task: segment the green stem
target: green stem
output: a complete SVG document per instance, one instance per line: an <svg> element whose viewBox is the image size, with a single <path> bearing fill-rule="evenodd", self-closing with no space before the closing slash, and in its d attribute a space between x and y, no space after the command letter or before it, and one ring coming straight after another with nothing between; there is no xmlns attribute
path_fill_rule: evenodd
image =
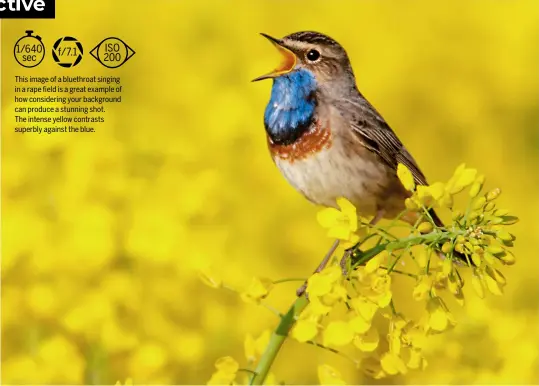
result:
<svg viewBox="0 0 539 386"><path fill-rule="evenodd" d="M249 384L252 385L263 385L266 378L276 358L290 331L301 313L307 306L309 302L305 296L301 296L292 304L286 314L282 316L279 324L271 336L269 343L259 361ZM352 269L368 261L390 246L392 250L404 248L409 245L414 245L422 243L426 241L434 241L436 238L447 239L451 238L451 234L441 234L431 233L423 235L414 235L394 241L381 244L365 251L355 250L351 255L352 265Z"/></svg>
<svg viewBox="0 0 539 386"><path fill-rule="evenodd" d="M274 332L273 332L269 342L255 370L255 374L250 381L250 385L263 385L263 384L274 361L296 320L309 303L305 296L302 296L297 298L288 311L281 319L281 321Z"/></svg>

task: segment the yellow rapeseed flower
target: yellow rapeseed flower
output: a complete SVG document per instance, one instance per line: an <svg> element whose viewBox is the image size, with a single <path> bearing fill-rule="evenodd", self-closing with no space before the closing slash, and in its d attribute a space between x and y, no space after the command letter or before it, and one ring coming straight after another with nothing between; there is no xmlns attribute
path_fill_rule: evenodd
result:
<svg viewBox="0 0 539 386"><path fill-rule="evenodd" d="M382 356L381 361L381 367L387 374L391 375L395 375L400 373L402 374L406 374L408 370L403 360L398 356L392 353L387 352Z"/></svg>
<svg viewBox="0 0 539 386"><path fill-rule="evenodd" d="M298 341L303 343L314 339L318 334L318 324L317 320L313 318L303 319L298 320L292 330L292 337Z"/></svg>
<svg viewBox="0 0 539 386"><path fill-rule="evenodd" d="M356 315L354 316L348 322L350 327L354 333L359 334L363 334L367 332L370 328L371 326L371 321L368 321L361 316L360 315Z"/></svg>
<svg viewBox="0 0 539 386"><path fill-rule="evenodd" d="M473 183L476 179L477 173L477 169L466 168L464 163L458 167L446 186L446 190L452 195L461 192L465 188Z"/></svg>
<svg viewBox="0 0 539 386"><path fill-rule="evenodd" d="M245 354L248 362L255 362L263 353L265 349L269 342L271 334L269 330L265 330L259 337L255 339L251 334L247 334L244 344Z"/></svg>
<svg viewBox="0 0 539 386"><path fill-rule="evenodd" d="M216 370L212 375L210 379L207 383L207 385L227 385L233 382L236 377L237 371L239 370L239 366L238 362L228 355L227 357L220 358L215 362L215 366Z"/></svg>
<svg viewBox="0 0 539 386"><path fill-rule="evenodd" d="M397 175L399 179L403 185L405 189L409 191L413 191L415 187L415 182L412 174L408 168L404 165L400 163L399 163L397 167Z"/></svg>
<svg viewBox="0 0 539 386"><path fill-rule="evenodd" d="M485 175L481 175L476 178L471 187L469 193L470 198L474 198L478 195L481 190L485 180Z"/></svg>
<svg viewBox="0 0 539 386"><path fill-rule="evenodd" d="M406 366L411 369L425 369L427 364L426 360L424 358L421 354L421 350L416 349L412 348L408 348L410 349L405 350L406 356L408 360L406 362Z"/></svg>
<svg viewBox="0 0 539 386"><path fill-rule="evenodd" d="M309 277L307 284L307 292L312 296L323 296L329 294L332 290L334 286L342 276L340 269L336 266L333 265L326 268L320 272L315 273Z"/></svg>
<svg viewBox="0 0 539 386"><path fill-rule="evenodd" d="M323 344L326 346L342 346L351 343L354 338L354 332L348 323L341 321L331 321L328 325L324 330L323 339Z"/></svg>
<svg viewBox="0 0 539 386"><path fill-rule="evenodd" d="M431 330L440 332L446 330L449 326L454 324L454 320L452 315L448 311L441 299L437 297L434 297L429 300L427 304L428 318L428 325Z"/></svg>
<svg viewBox="0 0 539 386"><path fill-rule="evenodd" d="M379 334L377 328L372 326L365 334L359 335L355 335L353 343L358 349L363 352L373 352L378 347L379 341Z"/></svg>
<svg viewBox="0 0 539 386"><path fill-rule="evenodd" d="M417 301L425 300L430 292L433 284L432 278L426 275L421 275L415 287L414 288L412 296Z"/></svg>
<svg viewBox="0 0 539 386"><path fill-rule="evenodd" d="M317 215L317 219L320 225L328 230L328 237L346 241L353 245L360 239L355 233L358 228L358 220L356 207L345 198L338 198L337 201L340 210L333 208L325 208L319 211Z"/></svg>
<svg viewBox="0 0 539 386"><path fill-rule="evenodd" d="M377 304L362 296L351 299L350 303L353 309L362 317L367 321L371 322L375 314L379 308Z"/></svg>
<svg viewBox="0 0 539 386"><path fill-rule="evenodd" d="M252 303L257 303L261 300L268 296L269 293L273 287L272 281L266 278L262 278L254 277L251 282L249 286L241 293L241 297L245 302Z"/></svg>

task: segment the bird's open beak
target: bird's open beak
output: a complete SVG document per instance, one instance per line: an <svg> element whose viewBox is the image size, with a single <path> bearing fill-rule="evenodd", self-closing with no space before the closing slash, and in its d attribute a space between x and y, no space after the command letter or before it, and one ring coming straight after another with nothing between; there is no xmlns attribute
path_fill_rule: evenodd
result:
<svg viewBox="0 0 539 386"><path fill-rule="evenodd" d="M258 81L265 79L274 78L292 71L296 65L297 58L295 54L289 49L284 46L282 40L274 38L266 34L262 33L260 34L271 41L278 50L283 56L283 60L280 66L273 71L267 74L258 77L252 80L253 82Z"/></svg>

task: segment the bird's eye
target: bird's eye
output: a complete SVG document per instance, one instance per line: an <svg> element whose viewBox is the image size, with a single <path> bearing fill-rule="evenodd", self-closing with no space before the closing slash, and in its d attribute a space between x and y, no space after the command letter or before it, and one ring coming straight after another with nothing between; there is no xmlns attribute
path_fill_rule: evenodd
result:
<svg viewBox="0 0 539 386"><path fill-rule="evenodd" d="M309 61L313 62L319 59L320 57L320 52L314 49L310 49L306 55L306 57Z"/></svg>

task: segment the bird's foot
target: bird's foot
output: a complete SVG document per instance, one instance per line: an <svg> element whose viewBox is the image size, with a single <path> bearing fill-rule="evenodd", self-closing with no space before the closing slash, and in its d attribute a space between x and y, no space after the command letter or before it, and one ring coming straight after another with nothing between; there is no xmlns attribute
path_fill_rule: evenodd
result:
<svg viewBox="0 0 539 386"><path fill-rule="evenodd" d="M305 282L302 286L297 289L296 292L297 297L300 297L304 295L304 293L306 297L307 295L306 290L307 286L307 282Z"/></svg>
<svg viewBox="0 0 539 386"><path fill-rule="evenodd" d="M350 248L345 250L345 252L342 258L341 257L340 265L342 272L343 276L347 276L348 274L348 267L347 267L349 259L352 254L354 247L352 247Z"/></svg>

